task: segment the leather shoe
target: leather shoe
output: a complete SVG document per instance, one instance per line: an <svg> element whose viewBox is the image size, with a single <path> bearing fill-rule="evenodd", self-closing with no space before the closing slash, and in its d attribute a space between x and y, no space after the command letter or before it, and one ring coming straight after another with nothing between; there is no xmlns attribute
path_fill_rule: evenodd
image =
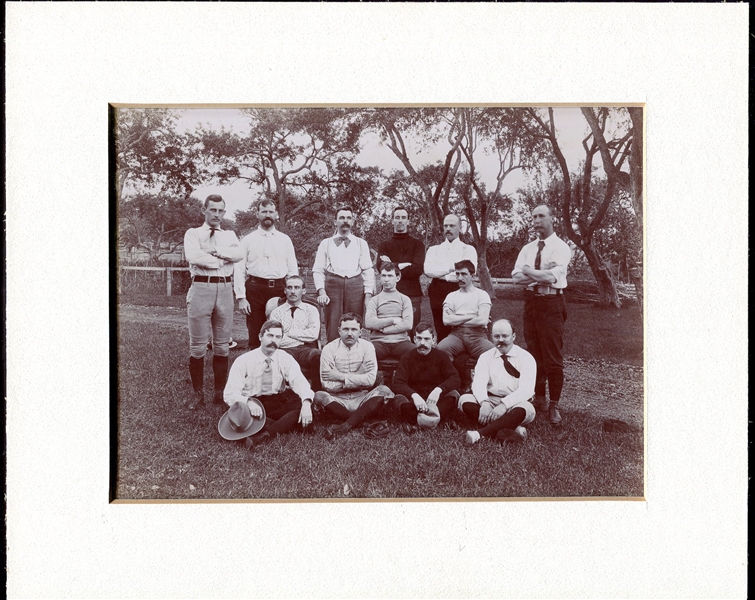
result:
<svg viewBox="0 0 755 600"><path fill-rule="evenodd" d="M264 431L256 435L245 438L245 446L248 450L253 451L258 448L265 444L271 440L271 436L268 431Z"/></svg>
<svg viewBox="0 0 755 600"><path fill-rule="evenodd" d="M213 404L224 404L223 391L224 390L216 390L214 391L213 400Z"/></svg>
<svg viewBox="0 0 755 600"><path fill-rule="evenodd" d="M192 390L189 400L187 403L187 408L190 410L194 410L200 406L204 404L204 392L201 390Z"/></svg>
<svg viewBox="0 0 755 600"><path fill-rule="evenodd" d="M549 422L553 425L557 425L561 424L562 420L560 413L556 404L551 404L548 411L549 415Z"/></svg>

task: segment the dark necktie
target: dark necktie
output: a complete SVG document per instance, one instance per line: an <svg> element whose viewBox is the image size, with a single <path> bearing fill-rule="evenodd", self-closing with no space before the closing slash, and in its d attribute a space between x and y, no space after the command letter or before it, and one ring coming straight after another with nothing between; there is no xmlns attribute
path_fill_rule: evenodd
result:
<svg viewBox="0 0 755 600"><path fill-rule="evenodd" d="M511 363L507 355L502 353L501 358L502 358L505 370L514 378L520 378L520 373Z"/></svg>
<svg viewBox="0 0 755 600"><path fill-rule="evenodd" d="M534 266L535 271L536 270L540 270L541 262L541 254L543 249L545 245L545 241L539 240L538 243L538 251L536 255Z"/></svg>
<svg viewBox="0 0 755 600"><path fill-rule="evenodd" d="M339 236L334 239L336 246L340 246L343 242L348 249L348 247L351 241L348 237L341 237Z"/></svg>
<svg viewBox="0 0 755 600"><path fill-rule="evenodd" d="M297 309L297 307L293 306L295 307L291 307L290 312L291 310L291 315L293 321L295 313L295 312Z"/></svg>

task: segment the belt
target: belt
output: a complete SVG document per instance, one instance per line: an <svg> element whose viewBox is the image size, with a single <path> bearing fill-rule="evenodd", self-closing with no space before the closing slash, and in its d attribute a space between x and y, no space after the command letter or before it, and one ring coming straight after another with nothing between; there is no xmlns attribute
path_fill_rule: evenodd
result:
<svg viewBox="0 0 755 600"><path fill-rule="evenodd" d="M536 296L561 295L563 294L563 289L559 288L555 288L550 286L537 286L534 288L526 288L528 292Z"/></svg>
<svg viewBox="0 0 755 600"><path fill-rule="evenodd" d="M247 280L250 280L257 284L264 285L271 288L275 287L278 285L283 285L285 282L285 278L273 279L267 279L249 275Z"/></svg>
<svg viewBox="0 0 755 600"><path fill-rule="evenodd" d="M192 280L194 282L217 283L231 283L233 280L233 276L231 275L226 277L218 276L194 276Z"/></svg>
<svg viewBox="0 0 755 600"><path fill-rule="evenodd" d="M487 327L480 325L476 326L462 325L457 325L452 328L452 332L454 330L462 330L481 331L485 331Z"/></svg>
<svg viewBox="0 0 755 600"><path fill-rule="evenodd" d="M361 273L354 276L343 276L329 271L325 271L326 276L330 276L335 277L341 279L351 279L360 278L362 277Z"/></svg>

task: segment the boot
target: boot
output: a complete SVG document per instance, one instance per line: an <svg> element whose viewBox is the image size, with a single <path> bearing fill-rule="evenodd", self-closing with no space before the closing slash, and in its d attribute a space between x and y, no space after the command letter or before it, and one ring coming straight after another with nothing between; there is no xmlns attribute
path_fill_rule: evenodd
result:
<svg viewBox="0 0 755 600"><path fill-rule="evenodd" d="M193 390L187 403L187 407L191 410L195 410L200 405L204 403L203 379L204 371L204 358L198 358L190 357L189 368L192 385Z"/></svg>
<svg viewBox="0 0 755 600"><path fill-rule="evenodd" d="M223 404L223 392L226 384L228 373L228 356L219 356L215 355L212 362L214 378L214 385L213 404Z"/></svg>
<svg viewBox="0 0 755 600"><path fill-rule="evenodd" d="M548 411L549 417L549 421L552 425L556 426L561 424L562 418L558 409L558 402L551 402Z"/></svg>

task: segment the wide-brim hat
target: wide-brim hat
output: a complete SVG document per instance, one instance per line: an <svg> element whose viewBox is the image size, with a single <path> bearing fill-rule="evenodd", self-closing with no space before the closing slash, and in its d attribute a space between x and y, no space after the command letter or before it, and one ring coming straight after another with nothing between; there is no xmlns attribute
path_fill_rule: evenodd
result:
<svg viewBox="0 0 755 600"><path fill-rule="evenodd" d="M428 404L428 409L426 413L419 413L417 417L417 424L421 427L427 429L433 429L437 427L440 421L440 413L436 404Z"/></svg>
<svg viewBox="0 0 755 600"><path fill-rule="evenodd" d="M263 428L266 418L266 413L263 405L257 398L250 398L245 402L237 402L233 404L225 414L223 414L218 423L218 431L223 438L229 440L239 440L250 436L258 432ZM252 416L247 403L249 401L253 402L261 408L263 415L259 418Z"/></svg>

